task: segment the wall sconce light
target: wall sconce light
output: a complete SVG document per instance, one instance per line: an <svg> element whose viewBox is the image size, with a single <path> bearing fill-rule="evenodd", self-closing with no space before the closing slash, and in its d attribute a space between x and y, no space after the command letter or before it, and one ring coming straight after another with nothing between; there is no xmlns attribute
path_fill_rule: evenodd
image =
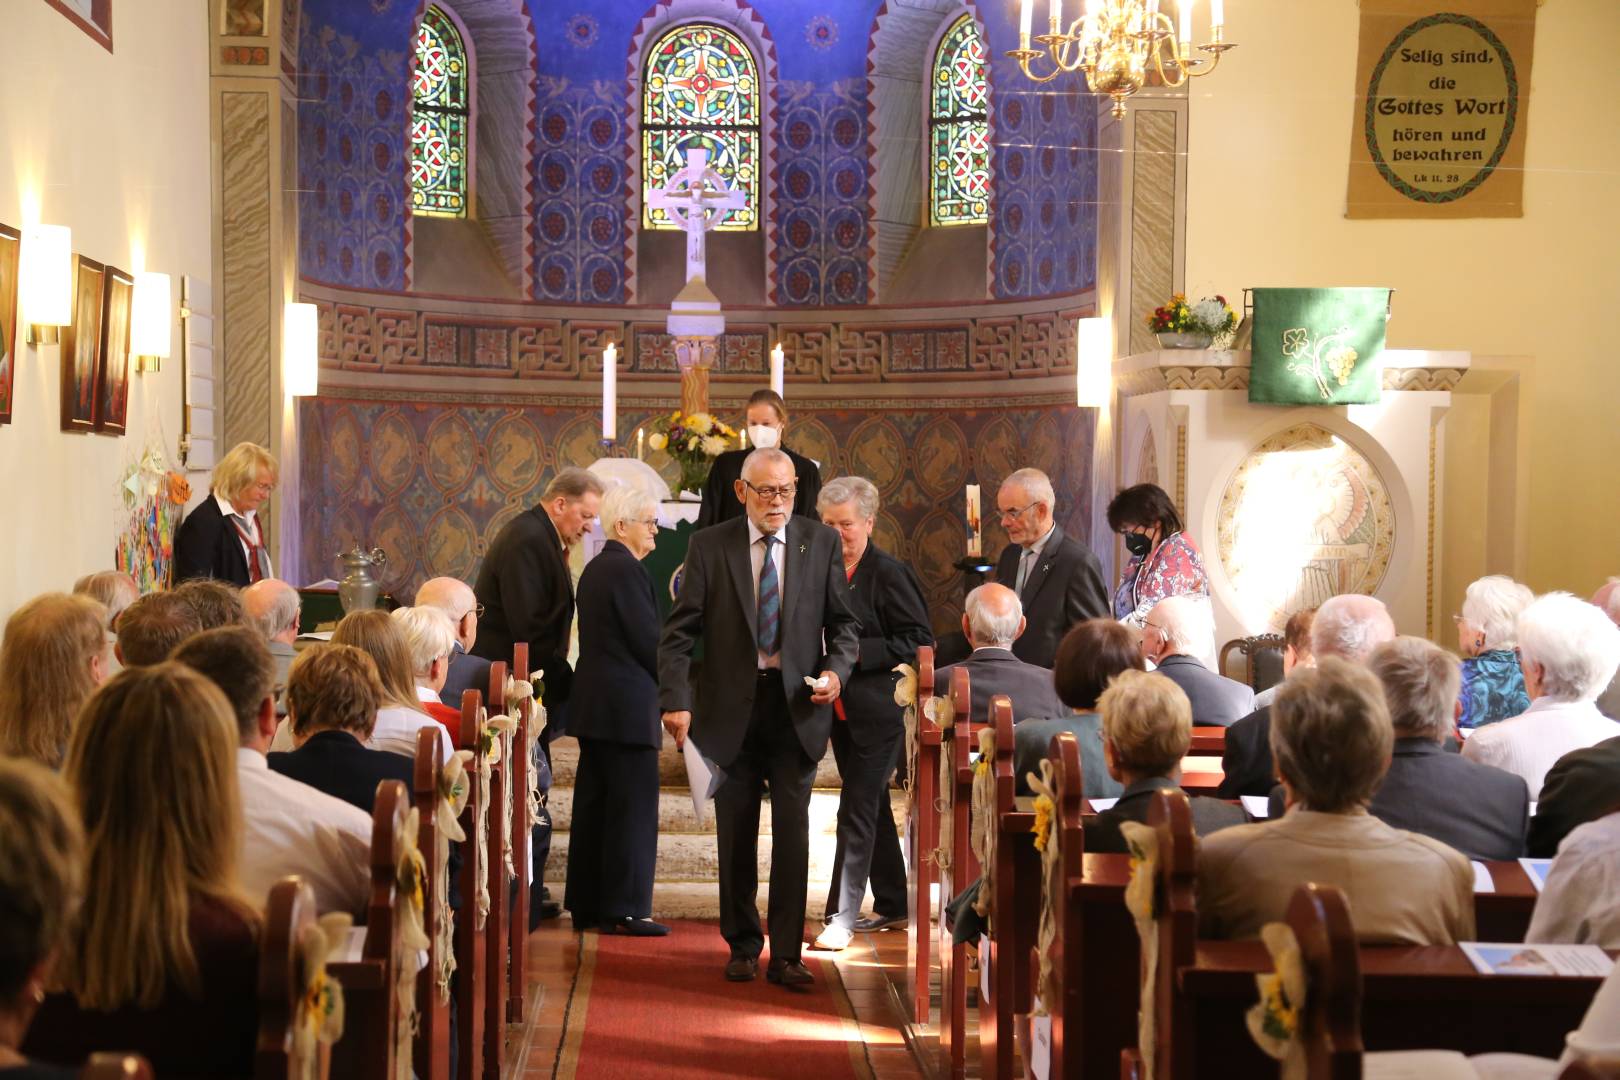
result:
<svg viewBox="0 0 1620 1080"><path fill-rule="evenodd" d="M1077 325L1077 368L1076 377L1077 405L1081 407L1102 408L1109 405L1112 394L1112 319L1105 317L1079 318Z"/></svg>
<svg viewBox="0 0 1620 1080"><path fill-rule="evenodd" d="M26 342L31 345L47 344L56 341L56 328L71 324L73 280L71 229L65 226L36 224L23 227L19 267L23 320L28 326Z"/></svg>
<svg viewBox="0 0 1620 1080"><path fill-rule="evenodd" d="M143 271L135 273L131 318L130 351L137 372L157 372L161 370L161 363L171 355L172 328L172 293L170 276L161 272Z"/></svg>
<svg viewBox="0 0 1620 1080"><path fill-rule="evenodd" d="M286 395L293 397L314 396L318 393L318 315L316 305L311 303L286 303L284 314L283 341L283 378Z"/></svg>

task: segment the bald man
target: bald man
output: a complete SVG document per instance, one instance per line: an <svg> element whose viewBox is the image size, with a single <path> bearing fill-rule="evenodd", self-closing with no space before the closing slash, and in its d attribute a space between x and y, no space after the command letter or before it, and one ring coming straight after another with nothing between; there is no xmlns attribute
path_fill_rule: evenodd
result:
<svg viewBox="0 0 1620 1080"><path fill-rule="evenodd" d="M294 642L298 634L301 615L301 597L294 587L281 579L265 578L242 590L241 598L247 623L258 631L266 640L274 665L273 691L277 715L283 718L287 713L285 692L289 667L295 655Z"/></svg>
<svg viewBox="0 0 1620 1080"><path fill-rule="evenodd" d="M461 580L449 577L436 577L425 582L416 593L416 606L434 608L444 613L451 621L455 630L456 640L452 651L448 674L440 694L441 702L459 711L463 694L468 689L487 690L491 660L470 654L476 640L480 610L472 588Z"/></svg>
<svg viewBox="0 0 1620 1080"><path fill-rule="evenodd" d="M947 693L954 670L959 666L969 672L971 719L973 723L987 723L989 698L1003 693L1011 699L1015 723L1029 717L1043 718L1065 716L1071 712L1057 697L1051 669L1018 659L1013 646L1027 627L1019 596L1007 586L990 582L972 590L966 599L962 628L974 651L966 661L939 669L935 679L936 692Z"/></svg>

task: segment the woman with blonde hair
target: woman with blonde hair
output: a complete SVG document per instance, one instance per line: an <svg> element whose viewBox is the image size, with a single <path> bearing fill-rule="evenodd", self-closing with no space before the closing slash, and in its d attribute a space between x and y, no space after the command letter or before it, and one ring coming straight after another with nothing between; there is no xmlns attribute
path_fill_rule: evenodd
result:
<svg viewBox="0 0 1620 1080"><path fill-rule="evenodd" d="M409 640L403 626L381 610L351 612L340 621L332 636L332 643L357 647L371 656L376 665L382 689L376 721L369 744L372 748L415 758L416 731L431 724L439 729L447 761L454 753L454 745L448 730L428 714L417 694Z"/></svg>
<svg viewBox="0 0 1620 1080"><path fill-rule="evenodd" d="M0 646L0 754L33 759L52 768L60 766L79 708L107 676L110 659L105 633L105 607L88 597L49 592L24 604L8 619Z"/></svg>
<svg viewBox="0 0 1620 1080"><path fill-rule="evenodd" d="M233 447L216 465L212 476L211 495L189 513L175 534L174 545L176 583L193 578L214 578L242 587L274 576L257 513L275 489L279 476L279 465L268 449L250 442L242 442Z"/></svg>
<svg viewBox="0 0 1620 1080"><path fill-rule="evenodd" d="M236 864L243 831L237 772L237 724L225 696L208 679L179 663L123 671L89 699L75 727L64 771L77 803L87 839L84 906L61 952L54 981L23 1046L31 1055L58 1064L77 1064L96 1051L123 1050L144 1054L160 1077L240 1077L252 1074L257 1012L258 915L241 894Z"/></svg>

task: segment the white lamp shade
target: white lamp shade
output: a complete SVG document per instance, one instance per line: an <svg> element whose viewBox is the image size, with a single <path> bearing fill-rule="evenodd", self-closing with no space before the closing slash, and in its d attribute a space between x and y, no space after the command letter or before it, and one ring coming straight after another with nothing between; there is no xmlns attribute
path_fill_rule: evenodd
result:
<svg viewBox="0 0 1620 1080"><path fill-rule="evenodd" d="M318 318L316 305L311 303L289 303L285 306L283 341L283 376L286 395L294 397L316 395L318 388Z"/></svg>
<svg viewBox="0 0 1620 1080"><path fill-rule="evenodd" d="M1105 317L1090 317L1077 320L1077 362L1076 385L1078 407L1102 408L1108 405L1112 395L1112 319Z"/></svg>
<svg viewBox="0 0 1620 1080"><path fill-rule="evenodd" d="M19 270L21 321L28 324L47 326L65 326L71 324L73 283L71 229L65 226L36 224L24 227L21 244Z"/></svg>
<svg viewBox="0 0 1620 1080"><path fill-rule="evenodd" d="M135 274L131 317L130 342L130 355L142 357L168 358L171 354L172 310L171 276L160 272L142 271Z"/></svg>

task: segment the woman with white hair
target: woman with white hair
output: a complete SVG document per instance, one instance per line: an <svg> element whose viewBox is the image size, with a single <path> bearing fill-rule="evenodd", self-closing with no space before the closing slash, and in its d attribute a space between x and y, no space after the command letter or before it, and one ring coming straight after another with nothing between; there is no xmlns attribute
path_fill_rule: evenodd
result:
<svg viewBox="0 0 1620 1080"><path fill-rule="evenodd" d="M1594 701L1620 667L1620 629L1598 608L1567 593L1547 593L1524 609L1517 622L1519 659L1530 704L1523 714L1477 730L1465 740L1463 756L1515 773L1526 780L1532 800L1538 800L1548 771L1565 754L1620 735L1620 726L1600 713Z"/></svg>
<svg viewBox="0 0 1620 1080"><path fill-rule="evenodd" d="M663 936L669 928L650 919L657 844L660 783L658 757L664 739L657 697L657 647L661 623L651 577L640 563L657 545L657 502L641 488L622 485L609 490L600 507L600 524L607 541L582 572L576 595L579 651L570 701L569 731L579 742L564 904L577 928L638 936Z"/></svg>
<svg viewBox="0 0 1620 1080"><path fill-rule="evenodd" d="M1454 617L1459 651L1462 655L1460 705L1456 726L1465 731L1522 714L1530 705L1515 649L1517 644L1516 623L1519 615L1535 600L1531 589L1503 575L1490 575L1474 581L1467 588L1461 612Z"/></svg>
<svg viewBox="0 0 1620 1080"><path fill-rule="evenodd" d="M211 496L195 507L182 523L174 537L175 583L194 578L214 578L241 587L274 576L257 512L276 488L280 468L274 456L266 448L247 441L234 446L216 465L212 475Z"/></svg>

